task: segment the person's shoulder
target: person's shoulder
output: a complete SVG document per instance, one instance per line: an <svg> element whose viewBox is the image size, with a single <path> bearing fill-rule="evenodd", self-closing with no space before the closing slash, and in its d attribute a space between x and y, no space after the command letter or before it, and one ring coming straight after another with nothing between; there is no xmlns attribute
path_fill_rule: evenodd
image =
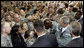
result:
<svg viewBox="0 0 84 48"><path fill-rule="evenodd" d="M78 38L76 39L75 39L69 42L66 46L67 47L73 47L82 46L83 45L83 41L82 43L83 40L80 40L83 38Z"/></svg>
<svg viewBox="0 0 84 48"><path fill-rule="evenodd" d="M6 37L1 34L1 40L5 39Z"/></svg>
<svg viewBox="0 0 84 48"><path fill-rule="evenodd" d="M80 38L73 39L71 42L73 43L82 42L83 40L84 39L80 37Z"/></svg>
<svg viewBox="0 0 84 48"><path fill-rule="evenodd" d="M49 38L55 38L55 35L53 34L52 34L45 35Z"/></svg>
<svg viewBox="0 0 84 48"><path fill-rule="evenodd" d="M83 41L83 38L81 37L75 40Z"/></svg>

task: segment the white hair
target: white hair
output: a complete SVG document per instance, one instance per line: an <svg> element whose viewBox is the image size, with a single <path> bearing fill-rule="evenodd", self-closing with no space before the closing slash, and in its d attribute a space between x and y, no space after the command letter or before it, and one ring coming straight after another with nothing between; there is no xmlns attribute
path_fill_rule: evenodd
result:
<svg viewBox="0 0 84 48"><path fill-rule="evenodd" d="M4 29L4 32L8 32L7 30L10 26L10 31L11 29L10 24L8 22L4 22L1 27L1 29Z"/></svg>
<svg viewBox="0 0 84 48"><path fill-rule="evenodd" d="M65 24L69 24L70 23L70 19L66 16L64 16L59 19L64 21L62 22Z"/></svg>

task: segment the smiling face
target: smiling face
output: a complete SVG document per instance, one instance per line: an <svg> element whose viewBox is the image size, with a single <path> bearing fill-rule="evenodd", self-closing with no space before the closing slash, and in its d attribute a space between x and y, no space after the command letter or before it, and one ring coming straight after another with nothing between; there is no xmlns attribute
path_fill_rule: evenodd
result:
<svg viewBox="0 0 84 48"><path fill-rule="evenodd" d="M62 19L61 21L60 19L60 23L61 27L66 27L67 25L68 24L64 24Z"/></svg>

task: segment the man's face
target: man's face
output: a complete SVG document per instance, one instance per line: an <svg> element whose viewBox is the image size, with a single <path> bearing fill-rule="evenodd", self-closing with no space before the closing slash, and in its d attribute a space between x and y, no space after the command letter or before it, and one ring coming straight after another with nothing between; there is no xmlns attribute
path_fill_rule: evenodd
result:
<svg viewBox="0 0 84 48"><path fill-rule="evenodd" d="M18 15L17 14L14 18L15 22L19 22L20 19Z"/></svg>
<svg viewBox="0 0 84 48"><path fill-rule="evenodd" d="M11 16L9 16L11 15L7 16L7 21L11 21Z"/></svg>
<svg viewBox="0 0 84 48"><path fill-rule="evenodd" d="M15 12L11 11L9 12L11 17L13 17L14 13Z"/></svg>
<svg viewBox="0 0 84 48"><path fill-rule="evenodd" d="M61 27L66 27L66 24L63 24L63 20L60 20L60 23Z"/></svg>
<svg viewBox="0 0 84 48"><path fill-rule="evenodd" d="M18 8L16 6L14 10L16 11L14 12L18 12Z"/></svg>
<svg viewBox="0 0 84 48"><path fill-rule="evenodd" d="M11 32L11 28L9 23L5 28L6 33L10 34L9 33Z"/></svg>
<svg viewBox="0 0 84 48"><path fill-rule="evenodd" d="M4 10L2 8L1 13L2 16L4 14Z"/></svg>
<svg viewBox="0 0 84 48"><path fill-rule="evenodd" d="M75 17L77 20L80 19L81 16L80 13L77 12L75 15Z"/></svg>
<svg viewBox="0 0 84 48"><path fill-rule="evenodd" d="M60 20L60 22L59 22L62 27L63 25L62 21L63 22L64 21Z"/></svg>
<svg viewBox="0 0 84 48"><path fill-rule="evenodd" d="M73 8L72 7L68 7L68 10L71 11L72 11Z"/></svg>
<svg viewBox="0 0 84 48"><path fill-rule="evenodd" d="M25 12L22 10L20 11L21 15L21 16L25 16Z"/></svg>

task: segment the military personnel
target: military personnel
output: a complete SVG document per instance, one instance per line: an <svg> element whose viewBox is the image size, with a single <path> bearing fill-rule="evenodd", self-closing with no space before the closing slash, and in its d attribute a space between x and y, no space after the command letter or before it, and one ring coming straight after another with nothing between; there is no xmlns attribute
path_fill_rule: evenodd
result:
<svg viewBox="0 0 84 48"><path fill-rule="evenodd" d="M11 36L7 35L10 33L11 28L9 23L5 22L6 23L2 24L1 31L1 47L13 47L12 44L11 40Z"/></svg>
<svg viewBox="0 0 84 48"><path fill-rule="evenodd" d="M63 8L59 8L57 11L57 13L55 17L56 18L56 22L59 23L60 18L62 17L64 12Z"/></svg>
<svg viewBox="0 0 84 48"><path fill-rule="evenodd" d="M74 6L70 5L69 6L65 11L63 15L66 16L74 16L75 13L71 10L73 10L73 7Z"/></svg>
<svg viewBox="0 0 84 48"><path fill-rule="evenodd" d="M17 14L14 15L14 20L15 24L20 25L21 19L20 21L20 16Z"/></svg>

